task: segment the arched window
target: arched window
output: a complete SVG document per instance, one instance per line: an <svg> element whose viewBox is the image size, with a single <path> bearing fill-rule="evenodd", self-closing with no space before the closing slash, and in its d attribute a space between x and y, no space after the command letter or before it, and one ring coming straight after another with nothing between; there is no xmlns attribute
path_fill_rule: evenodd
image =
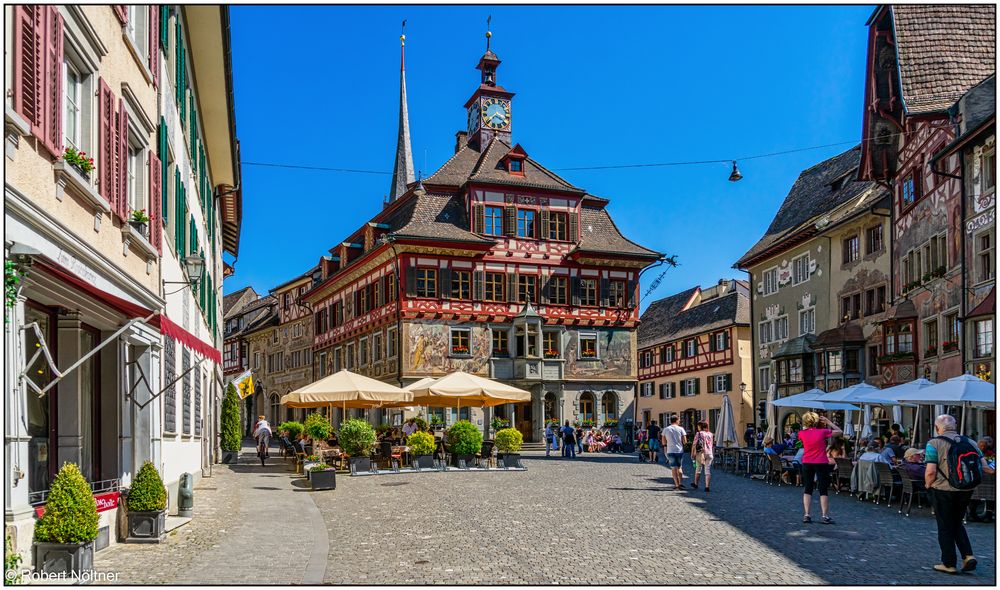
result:
<svg viewBox="0 0 1000 590"><path fill-rule="evenodd" d="M272 423L277 423L280 419L280 405L279 396L276 394L271 394L270 399L270 416Z"/></svg>
<svg viewBox="0 0 1000 590"><path fill-rule="evenodd" d="M618 419L618 402L616 394L610 391L608 391L603 394L602 398L601 409L604 422L606 422Z"/></svg>
<svg viewBox="0 0 1000 590"><path fill-rule="evenodd" d="M594 421L595 419L595 402L593 394L590 392L585 392L581 395L579 403L580 419Z"/></svg>

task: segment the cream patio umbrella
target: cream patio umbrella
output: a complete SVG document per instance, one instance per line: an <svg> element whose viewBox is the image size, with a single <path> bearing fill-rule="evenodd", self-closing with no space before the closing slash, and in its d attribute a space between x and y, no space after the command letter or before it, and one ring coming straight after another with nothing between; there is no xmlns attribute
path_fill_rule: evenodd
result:
<svg viewBox="0 0 1000 590"><path fill-rule="evenodd" d="M413 399L413 393L390 384L345 370L333 374L282 396L280 403L293 408L313 408L339 406L345 410L349 408L369 408L404 405Z"/></svg>
<svg viewBox="0 0 1000 590"><path fill-rule="evenodd" d="M491 407L508 403L531 402L531 393L527 391L496 381L461 371L457 371L427 384L412 387L412 400L403 405L443 407L461 407L463 402L470 406Z"/></svg>

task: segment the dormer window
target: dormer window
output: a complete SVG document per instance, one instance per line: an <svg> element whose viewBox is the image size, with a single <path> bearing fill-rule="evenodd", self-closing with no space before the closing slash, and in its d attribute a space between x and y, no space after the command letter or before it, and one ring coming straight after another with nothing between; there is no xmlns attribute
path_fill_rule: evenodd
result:
<svg viewBox="0 0 1000 590"><path fill-rule="evenodd" d="M511 158L508 162L508 169L511 174L516 175L523 175L523 159Z"/></svg>

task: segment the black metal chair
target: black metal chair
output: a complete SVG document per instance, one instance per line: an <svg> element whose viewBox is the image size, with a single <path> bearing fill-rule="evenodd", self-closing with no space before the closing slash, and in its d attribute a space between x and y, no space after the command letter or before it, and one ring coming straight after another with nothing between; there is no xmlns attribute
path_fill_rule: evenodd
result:
<svg viewBox="0 0 1000 590"><path fill-rule="evenodd" d="M765 474L766 481L771 485L775 485L776 482L779 487L783 484L782 477L785 469L780 458L775 455L767 454L768 468Z"/></svg>
<svg viewBox="0 0 1000 590"><path fill-rule="evenodd" d="M904 514L903 509L904 499L906 499L906 509L905 516L909 516L911 511L913 500L916 495L918 508L921 508L920 499L920 495L928 496L927 490L923 481L912 478L908 472L901 467L898 471L901 481L900 500L899 513Z"/></svg>
<svg viewBox="0 0 1000 590"><path fill-rule="evenodd" d="M853 462L848 457L839 457L835 459L837 469L836 473L838 486L837 494L844 490L844 483L846 480L846 488L851 496L854 492L851 488L851 476L854 466Z"/></svg>

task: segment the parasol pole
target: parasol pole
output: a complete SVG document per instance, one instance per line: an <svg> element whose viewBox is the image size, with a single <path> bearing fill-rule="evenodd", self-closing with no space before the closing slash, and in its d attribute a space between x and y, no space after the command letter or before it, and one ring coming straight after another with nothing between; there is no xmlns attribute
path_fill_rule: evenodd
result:
<svg viewBox="0 0 1000 590"><path fill-rule="evenodd" d="M913 426L911 434L911 441L910 446L915 446L915 441L917 434L917 428L919 420L920 409L921 405L917 404L915 409L914 416Z"/></svg>
<svg viewBox="0 0 1000 590"><path fill-rule="evenodd" d="M962 409L961 425L959 433L964 435L965 430L966 416L966 411L968 406L968 402L963 402Z"/></svg>

